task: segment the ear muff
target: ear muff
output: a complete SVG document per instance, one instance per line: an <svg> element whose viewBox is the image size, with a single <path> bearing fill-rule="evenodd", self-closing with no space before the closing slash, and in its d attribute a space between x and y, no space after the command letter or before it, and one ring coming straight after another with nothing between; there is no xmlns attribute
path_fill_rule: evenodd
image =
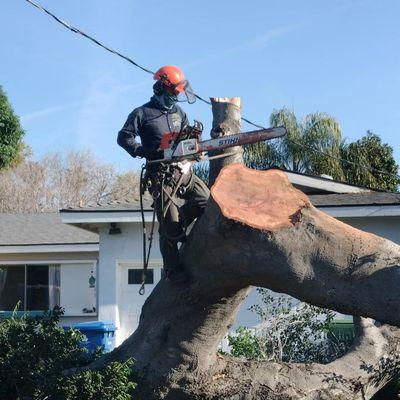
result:
<svg viewBox="0 0 400 400"><path fill-rule="evenodd" d="M153 86L153 91L155 95L162 95L164 92L164 88L162 82L159 80L155 82Z"/></svg>

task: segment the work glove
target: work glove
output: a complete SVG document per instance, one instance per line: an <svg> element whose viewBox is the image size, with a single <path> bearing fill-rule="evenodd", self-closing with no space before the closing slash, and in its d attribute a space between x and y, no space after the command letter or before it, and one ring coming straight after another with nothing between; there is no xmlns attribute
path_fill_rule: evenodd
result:
<svg viewBox="0 0 400 400"><path fill-rule="evenodd" d="M154 150L151 155L151 159L153 160L157 160L165 158L164 157L164 152L161 150Z"/></svg>
<svg viewBox="0 0 400 400"><path fill-rule="evenodd" d="M147 149L142 146L140 146L136 149L135 153L135 157L140 157L152 160L156 159L160 159L163 158L163 151L150 149Z"/></svg>
<svg viewBox="0 0 400 400"><path fill-rule="evenodd" d="M149 158L150 154L151 154L152 150L147 149L142 146L139 146L135 151L135 156L138 157L145 158Z"/></svg>

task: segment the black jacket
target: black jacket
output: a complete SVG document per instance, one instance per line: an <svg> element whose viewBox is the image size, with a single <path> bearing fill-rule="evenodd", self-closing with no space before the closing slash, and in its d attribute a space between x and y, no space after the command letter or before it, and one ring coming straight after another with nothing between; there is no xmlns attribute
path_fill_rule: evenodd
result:
<svg viewBox="0 0 400 400"><path fill-rule="evenodd" d="M185 128L188 124L188 119L185 113L179 106L175 105L171 110L167 110L161 107L153 97L149 102L133 110L130 114L122 129L119 131L117 142L122 147L133 157L145 157L149 159L157 158L156 152L159 148L162 136L168 132L179 132ZM137 142L136 138L138 134L141 140L141 144Z"/></svg>

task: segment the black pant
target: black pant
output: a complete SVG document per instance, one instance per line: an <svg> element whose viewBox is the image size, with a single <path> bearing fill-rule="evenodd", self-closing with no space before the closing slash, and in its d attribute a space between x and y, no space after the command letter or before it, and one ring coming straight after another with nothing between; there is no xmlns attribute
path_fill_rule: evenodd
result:
<svg viewBox="0 0 400 400"><path fill-rule="evenodd" d="M160 189L162 184L160 179L152 182L152 187L150 190L152 194L157 193L155 197L154 204L159 224L159 229L160 249L163 259L165 270L175 270L179 265L179 257L178 242L183 240L185 236L185 227L189 226L194 220L202 215L205 209L210 193L208 187L201 179L191 172L183 176L180 187L171 202L171 198L181 175L177 169L172 180L163 184L164 190ZM163 211L168 207L167 213L163 217Z"/></svg>

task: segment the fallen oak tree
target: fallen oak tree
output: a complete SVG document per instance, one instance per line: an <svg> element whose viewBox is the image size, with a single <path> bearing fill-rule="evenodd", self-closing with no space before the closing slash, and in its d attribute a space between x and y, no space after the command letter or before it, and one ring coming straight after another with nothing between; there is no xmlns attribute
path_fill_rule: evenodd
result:
<svg viewBox="0 0 400 400"><path fill-rule="evenodd" d="M389 379L383 374L378 382L370 372L383 358L398 353L399 335L400 317L396 314L400 303L400 247L389 241L355 229L336 220L314 208L304 194L291 186L284 173L275 170L265 171L250 170L237 163L241 157L239 153L224 160L225 167L218 176L220 165L211 164L210 179L217 177L211 191L212 195L205 213L195 225L181 251L182 260L191 278L189 283L183 284L161 281L155 288L143 307L138 330L120 346L92 367L99 366L112 360L123 360L134 356L139 383L137 398L149 399L368 399ZM356 318L358 335L352 348L345 356L327 365L275 363L247 361L217 355L217 346L233 322L242 302L248 293L250 285L261 286L289 294L303 301L349 314L373 318L391 325L376 326L371 319ZM240 116L237 100L223 99L212 99L215 131L220 134L228 134L236 132Z"/></svg>

